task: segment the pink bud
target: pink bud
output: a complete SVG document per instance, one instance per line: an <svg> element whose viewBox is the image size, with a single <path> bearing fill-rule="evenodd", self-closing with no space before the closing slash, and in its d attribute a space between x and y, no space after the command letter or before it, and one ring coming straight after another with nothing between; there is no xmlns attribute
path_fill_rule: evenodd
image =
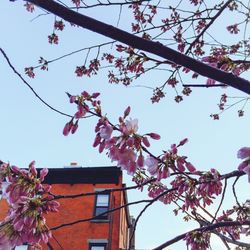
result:
<svg viewBox="0 0 250 250"><path fill-rule="evenodd" d="M215 85L216 81L214 79L208 78L206 82L206 85Z"/></svg>
<svg viewBox="0 0 250 250"><path fill-rule="evenodd" d="M150 147L150 144L147 137L143 137L142 141L143 143L146 147Z"/></svg>
<svg viewBox="0 0 250 250"><path fill-rule="evenodd" d="M15 166L12 166L11 169L15 174L20 174L21 173L19 168Z"/></svg>
<svg viewBox="0 0 250 250"><path fill-rule="evenodd" d="M74 123L76 124L73 124L71 131L72 134L74 134L78 128L78 120Z"/></svg>
<svg viewBox="0 0 250 250"><path fill-rule="evenodd" d="M35 161L32 161L29 165L30 172L31 172L33 176L36 176L37 174L37 170L35 168Z"/></svg>
<svg viewBox="0 0 250 250"><path fill-rule="evenodd" d="M66 136L68 135L71 129L71 127L70 123L66 123L63 130L63 135Z"/></svg>
<svg viewBox="0 0 250 250"><path fill-rule="evenodd" d="M195 167L189 162L186 162L186 168L192 173L196 171Z"/></svg>
<svg viewBox="0 0 250 250"><path fill-rule="evenodd" d="M177 167L180 172L184 172L185 170L185 166L184 168L183 161L181 160L177 160Z"/></svg>
<svg viewBox="0 0 250 250"><path fill-rule="evenodd" d="M186 138L180 141L178 146L182 146L188 142L188 139Z"/></svg>
<svg viewBox="0 0 250 250"><path fill-rule="evenodd" d="M139 167L143 167L144 165L144 156L140 154L137 159L137 164Z"/></svg>
<svg viewBox="0 0 250 250"><path fill-rule="evenodd" d="M130 106L128 106L124 112L124 118L128 116L131 110Z"/></svg>
<svg viewBox="0 0 250 250"><path fill-rule="evenodd" d="M171 150L173 154L177 154L178 151L177 148L176 144L172 144L171 146Z"/></svg>
<svg viewBox="0 0 250 250"><path fill-rule="evenodd" d="M76 100L76 96L70 96L70 103L74 103Z"/></svg>
<svg viewBox="0 0 250 250"><path fill-rule="evenodd" d="M43 181L44 181L45 176L48 174L48 169L47 168L43 168L40 172L40 180Z"/></svg>
<svg viewBox="0 0 250 250"><path fill-rule="evenodd" d="M96 98L101 94L97 92L92 94L92 98Z"/></svg>
<svg viewBox="0 0 250 250"><path fill-rule="evenodd" d="M101 142L99 146L99 153L102 153L105 147L105 143L103 142Z"/></svg>
<svg viewBox="0 0 250 250"><path fill-rule="evenodd" d="M101 138L99 134L97 134L94 141L93 146L94 147L98 146L100 144Z"/></svg>
<svg viewBox="0 0 250 250"><path fill-rule="evenodd" d="M206 56L208 57L204 57L200 60L203 62L210 62L210 56Z"/></svg>
<svg viewBox="0 0 250 250"><path fill-rule="evenodd" d="M119 123L123 123L123 121L124 121L122 117L119 117Z"/></svg>
<svg viewBox="0 0 250 250"><path fill-rule="evenodd" d="M161 138L159 134L155 133L148 133L150 134L146 134L149 135L152 139L159 140Z"/></svg>
<svg viewBox="0 0 250 250"><path fill-rule="evenodd" d="M127 141L126 142L127 146L132 147L134 144L134 138L133 137L129 137Z"/></svg>
<svg viewBox="0 0 250 250"><path fill-rule="evenodd" d="M83 91L81 94L84 98L88 98L89 97L89 93L87 91Z"/></svg>

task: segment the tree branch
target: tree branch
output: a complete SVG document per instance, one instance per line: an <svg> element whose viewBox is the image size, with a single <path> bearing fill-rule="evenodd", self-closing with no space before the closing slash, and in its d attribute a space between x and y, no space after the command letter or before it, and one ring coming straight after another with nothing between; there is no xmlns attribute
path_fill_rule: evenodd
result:
<svg viewBox="0 0 250 250"><path fill-rule="evenodd" d="M57 199L76 198L80 197L89 196L100 194L108 192L118 192L130 190L143 187L144 186L156 180L157 179L153 178L141 183L143 184L135 185L131 186L122 188L106 189L102 190L103 191L89 192L81 193L77 194L63 195L56 195L52 193L49 193L54 197L55 201Z"/></svg>
<svg viewBox="0 0 250 250"><path fill-rule="evenodd" d="M73 23L79 26L113 39L138 49L148 52L166 59L178 65L188 68L193 71L201 75L215 80L233 87L246 93L250 95L250 82L247 80L236 76L230 73L228 73L212 67L197 60L180 53L158 42L149 41L131 34L127 32L107 24L94 19L71 10L57 3L52 0L28 0L28 2L32 3L58 16L71 23Z"/></svg>
<svg viewBox="0 0 250 250"><path fill-rule="evenodd" d="M228 0L219 10L214 17L211 18L211 20L201 32L197 35L195 39L190 45L187 50L185 54L188 54L191 50L193 46L194 46L196 42L198 42L201 37L203 36L206 31L214 22L222 13L226 8L232 1L233 0Z"/></svg>
<svg viewBox="0 0 250 250"><path fill-rule="evenodd" d="M175 243L185 238L187 234L196 231L203 231L201 232L211 231L218 228L223 227L235 226L250 225L250 221L246 221L242 222L238 221L227 221L223 222L219 222L214 224L210 224L210 225L198 228L195 229L188 232L182 234L168 241L157 247L151 250L161 250L166 247Z"/></svg>

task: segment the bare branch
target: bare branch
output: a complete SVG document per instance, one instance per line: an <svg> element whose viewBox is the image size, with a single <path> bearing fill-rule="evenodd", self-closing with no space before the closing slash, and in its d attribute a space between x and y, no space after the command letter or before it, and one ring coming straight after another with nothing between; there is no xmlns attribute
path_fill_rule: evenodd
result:
<svg viewBox="0 0 250 250"><path fill-rule="evenodd" d="M214 22L222 13L226 8L232 1L233 0L228 0L219 10L214 17L212 17L210 22L205 27L196 37L195 39L190 45L185 53L186 54L187 54L191 51L192 47L196 44L195 43L199 41L200 37L202 37L206 31Z"/></svg>
<svg viewBox="0 0 250 250"><path fill-rule="evenodd" d="M109 192L118 192L123 191L130 190L143 187L144 186L156 180L155 178L148 180L141 184L128 187L123 188L109 189L105 189L101 191L91 192L83 193L68 195L56 195L52 193L49 194L53 195L55 200L57 199L74 198L82 197L87 196L95 195L105 193L108 191Z"/></svg>
<svg viewBox="0 0 250 250"><path fill-rule="evenodd" d="M1 47L0 50L0 51L6 60L8 64L13 71L22 81L33 93L43 104L49 108L57 113L58 113L65 116L73 118L72 117L72 116L63 112L62 112L57 109L56 109L47 103L44 99L40 97L37 93L32 87L22 76L15 68L11 63L8 57L5 52Z"/></svg>
<svg viewBox="0 0 250 250"><path fill-rule="evenodd" d="M136 0L134 1L130 1L118 2L114 2L102 3L100 2L96 4L89 5L85 4L85 6L73 7L69 9L85 9L97 7L102 7L117 6L130 5L135 3L137 4L145 2L149 2L153 0L140 0L136 1Z"/></svg>

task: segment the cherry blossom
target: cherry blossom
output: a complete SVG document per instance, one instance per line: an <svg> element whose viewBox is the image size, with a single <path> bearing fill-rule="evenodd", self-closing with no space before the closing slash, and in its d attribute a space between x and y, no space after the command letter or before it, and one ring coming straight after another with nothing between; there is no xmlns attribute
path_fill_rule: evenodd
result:
<svg viewBox="0 0 250 250"><path fill-rule="evenodd" d="M40 179L35 168L35 163L33 160L30 164L28 169L21 169L15 166L11 166L5 163L0 163L0 183L3 193L3 198L5 198L10 205L8 213L5 219L0 224L0 249L10 250L16 246L22 245L25 243L39 247L39 243L42 241L46 243L51 236L49 229L46 224L46 220L44 215L50 212L57 212L59 205L58 201L53 200L53 196L47 194L50 190L51 186L46 184L41 184L49 170L43 168L40 172Z"/></svg>

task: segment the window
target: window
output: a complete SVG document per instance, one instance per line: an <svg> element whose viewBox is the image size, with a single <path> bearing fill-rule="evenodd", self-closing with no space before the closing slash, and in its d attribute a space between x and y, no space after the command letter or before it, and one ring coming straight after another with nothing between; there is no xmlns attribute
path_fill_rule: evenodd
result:
<svg viewBox="0 0 250 250"><path fill-rule="evenodd" d="M94 216L99 216L98 217L98 219L106 219L108 218L108 214L101 215L99 215L103 213L107 211L108 211L109 207L109 193L105 193L103 194L98 194L96 195L95 206ZM98 248L96 249L92 249L95 250L99 250ZM99 249L102 250L102 248Z"/></svg>
<svg viewBox="0 0 250 250"><path fill-rule="evenodd" d="M89 248L89 250L106 250L106 243L90 243Z"/></svg>

